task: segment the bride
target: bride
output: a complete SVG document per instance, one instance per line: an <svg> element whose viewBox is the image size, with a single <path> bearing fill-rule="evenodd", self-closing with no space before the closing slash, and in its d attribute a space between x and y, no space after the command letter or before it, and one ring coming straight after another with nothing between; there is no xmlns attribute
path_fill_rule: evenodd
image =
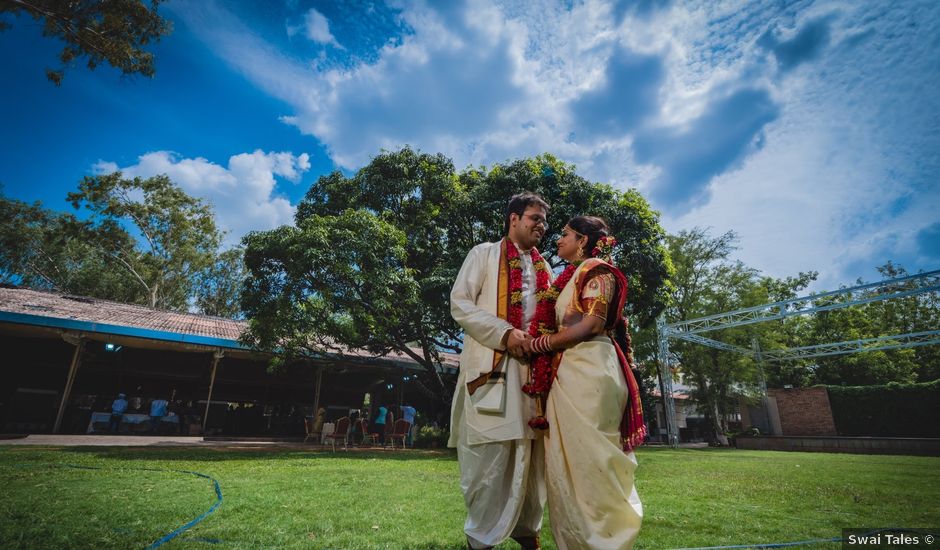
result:
<svg viewBox="0 0 940 550"><path fill-rule="evenodd" d="M622 273L605 258L616 243L602 218L582 216L570 219L558 241L558 255L570 263L540 302L542 318L533 331L540 334L530 342L533 359L530 381L523 390L537 398L539 415L529 422L533 427L547 429L545 441L547 492L552 532L559 549L631 549L642 525L642 506L633 482L637 462L632 449L642 443L645 433L638 388L630 367L632 360L623 312L628 283Z"/></svg>

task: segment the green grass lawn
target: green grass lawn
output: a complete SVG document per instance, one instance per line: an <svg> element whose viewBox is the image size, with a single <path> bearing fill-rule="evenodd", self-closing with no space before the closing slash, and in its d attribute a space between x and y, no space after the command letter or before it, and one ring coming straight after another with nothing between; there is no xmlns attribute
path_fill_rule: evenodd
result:
<svg viewBox="0 0 940 550"><path fill-rule="evenodd" d="M219 481L225 501L211 516L161 548L397 548L462 548L464 512L455 453L446 452L337 452L200 448L44 448L0 445L0 548L143 548L208 510L217 499L211 481L188 474L144 469L190 470L211 476ZM840 536L842 527L940 527L940 458L780 452L640 448L637 486L645 508L645 521L636 548L659 549L793 541ZM542 537L545 548L555 548L546 524ZM813 545L821 549L839 548L836 543ZM69 468L70 464L101 469Z"/></svg>

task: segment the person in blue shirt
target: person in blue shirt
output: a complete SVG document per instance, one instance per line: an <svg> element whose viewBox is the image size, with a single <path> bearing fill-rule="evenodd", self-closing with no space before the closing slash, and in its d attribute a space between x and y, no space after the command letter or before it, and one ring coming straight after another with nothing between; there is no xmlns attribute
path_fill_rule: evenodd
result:
<svg viewBox="0 0 940 550"><path fill-rule="evenodd" d="M410 424L406 439L408 447L413 447L413 434L415 421L416 409L406 402L406 403L401 406L402 419L406 421Z"/></svg>
<svg viewBox="0 0 940 550"><path fill-rule="evenodd" d="M379 442L384 444L386 419L388 411L384 405L379 405L378 410L373 423L372 422L373 427L372 432L379 434Z"/></svg>
<svg viewBox="0 0 940 550"><path fill-rule="evenodd" d="M128 402L124 393L119 393L116 399L112 402L111 409L111 415L109 423L110 433L117 433L119 429L122 418L128 407Z"/></svg>
<svg viewBox="0 0 940 550"><path fill-rule="evenodd" d="M168 405L168 401L161 399L155 399L151 401L150 414L150 429L151 433L157 433L162 418L167 415Z"/></svg>

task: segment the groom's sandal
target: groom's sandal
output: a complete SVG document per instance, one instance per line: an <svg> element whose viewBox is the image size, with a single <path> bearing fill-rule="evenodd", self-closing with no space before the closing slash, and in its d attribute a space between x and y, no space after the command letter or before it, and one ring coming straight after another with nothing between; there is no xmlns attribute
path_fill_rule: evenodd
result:
<svg viewBox="0 0 940 550"><path fill-rule="evenodd" d="M520 544L521 548L525 550L540 550L541 548L538 534L533 536L517 537L512 537L516 542Z"/></svg>

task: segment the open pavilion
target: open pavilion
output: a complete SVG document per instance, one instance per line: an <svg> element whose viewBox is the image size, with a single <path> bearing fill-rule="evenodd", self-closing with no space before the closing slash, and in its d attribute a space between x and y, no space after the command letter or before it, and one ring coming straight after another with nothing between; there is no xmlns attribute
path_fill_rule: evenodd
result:
<svg viewBox="0 0 940 550"><path fill-rule="evenodd" d="M382 403L393 407L408 401L430 422L447 417L444 405L422 386L417 376L424 368L405 354L376 357L357 350L326 353L290 364L281 372L269 372L270 355L247 348L238 340L249 324L245 321L167 311L85 297L7 286L0 287L0 341L3 351L0 391L0 433L84 433L102 425L91 420L102 418L119 392L127 394L131 414L148 415L150 399L166 399L191 422L175 429L194 435L303 437L304 419L322 407L327 410L327 421ZM437 368L444 377L456 377L457 355L444 354L444 364Z"/></svg>

